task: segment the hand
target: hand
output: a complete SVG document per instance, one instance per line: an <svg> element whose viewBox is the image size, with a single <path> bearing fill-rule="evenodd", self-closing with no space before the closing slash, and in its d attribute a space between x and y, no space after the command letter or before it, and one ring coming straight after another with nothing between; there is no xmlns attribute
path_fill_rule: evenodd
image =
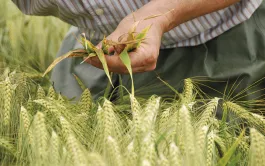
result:
<svg viewBox="0 0 265 166"><path fill-rule="evenodd" d="M194 0L190 1L184 0L153 0L138 10L134 14L137 21L152 15L156 15L166 13L166 14L162 16L144 21L140 23L136 31L138 32L147 26L152 25L152 26L146 37L146 38L139 48L129 53L133 73L143 72L148 71L153 71L156 67L156 63L158 58L162 35L166 32L179 25L187 21L202 15L208 14L208 13L219 10L240 1L241 0L216 0L212 1L206 0ZM127 34L134 22L134 18L132 14L122 20L115 31L109 36L107 38L114 41L118 41L118 38L122 35ZM128 73L126 68L121 61L118 54L111 56L106 56L107 64L108 62L109 71L117 73ZM98 58L95 57L88 60L87 62L95 66L95 67L102 68L102 66ZM168 11L173 11L168 13L167 14Z"/></svg>
<svg viewBox="0 0 265 166"><path fill-rule="evenodd" d="M164 32L163 23L162 18L156 17L158 18L153 18L145 21L141 21L137 27L136 32L139 32L147 26L152 25L145 39L141 44L139 48L136 49L129 53L133 73L145 72L155 70L157 61L159 55L159 51L161 43L161 39ZM134 18L139 18L136 21L140 20L148 16L143 8L133 14L129 15L122 20L114 32L107 37L108 40L117 41L119 37L129 32L135 21ZM110 72L119 73L123 74L128 73L128 71L125 66L120 59L118 54L116 52L113 56L105 55L108 66ZM102 69L102 65L98 58L99 57L94 57L87 60L87 62L96 67ZM114 51L113 49L110 51Z"/></svg>

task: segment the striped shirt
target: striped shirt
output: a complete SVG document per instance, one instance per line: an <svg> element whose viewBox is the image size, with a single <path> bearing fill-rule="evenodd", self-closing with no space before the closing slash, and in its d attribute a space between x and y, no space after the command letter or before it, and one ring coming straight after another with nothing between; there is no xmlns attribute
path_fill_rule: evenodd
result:
<svg viewBox="0 0 265 166"><path fill-rule="evenodd" d="M55 16L66 22L78 27L89 36L93 35L93 39L97 40L101 40L105 34L107 35L114 31L117 26L122 19L133 11L137 10L150 1L151 0L11 0L17 5L20 10L26 14L35 15L50 15ZM241 0L241 1L224 9L202 16L186 22L176 27L163 35L161 46L162 48L166 48L190 46L198 45L206 42L214 38L228 30L250 18L255 11L261 4L263 0Z"/></svg>

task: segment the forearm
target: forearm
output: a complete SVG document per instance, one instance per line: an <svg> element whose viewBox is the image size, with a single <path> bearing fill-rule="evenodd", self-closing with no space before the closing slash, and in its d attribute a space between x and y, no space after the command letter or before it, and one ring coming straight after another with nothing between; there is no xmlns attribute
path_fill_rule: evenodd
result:
<svg viewBox="0 0 265 166"><path fill-rule="evenodd" d="M241 1L239 0L153 0L146 5L141 9L139 11L141 16L144 17L148 12L148 15L155 15L165 13L167 13L162 16L155 19L154 22L160 26L162 26L164 32L166 32L183 23L194 18L225 8L235 3Z"/></svg>

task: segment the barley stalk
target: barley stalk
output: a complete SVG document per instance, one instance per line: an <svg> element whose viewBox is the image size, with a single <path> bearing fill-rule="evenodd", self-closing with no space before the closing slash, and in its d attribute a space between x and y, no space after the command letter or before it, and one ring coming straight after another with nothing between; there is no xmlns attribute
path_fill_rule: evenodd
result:
<svg viewBox="0 0 265 166"><path fill-rule="evenodd" d="M216 109L218 105L219 98L215 98L211 100L207 105L206 109L204 110L198 123L198 126L204 126L208 125L212 117L214 112Z"/></svg>
<svg viewBox="0 0 265 166"><path fill-rule="evenodd" d="M215 137L213 132L210 132L207 136L207 151L206 160L206 164L207 166L211 166L215 164L213 164L213 160L214 144L214 137Z"/></svg>
<svg viewBox="0 0 265 166"><path fill-rule="evenodd" d="M94 165L99 166L106 166L106 165L100 154L94 153L90 153L87 155L89 166L96 166Z"/></svg>
<svg viewBox="0 0 265 166"><path fill-rule="evenodd" d="M45 108L46 108L45 113L48 113L48 110L54 117L55 115L55 118L59 119L61 115L61 114L60 112L52 102L52 101L47 100L43 99L40 99L32 101L38 104L39 104Z"/></svg>
<svg viewBox="0 0 265 166"><path fill-rule="evenodd" d="M80 101L80 107L82 112L86 112L87 114L88 110L89 112L92 106L92 96L89 90L90 89L85 89L81 96Z"/></svg>
<svg viewBox="0 0 265 166"><path fill-rule="evenodd" d="M193 98L193 91L194 87L191 79L189 78L184 80L184 85L183 98L183 102L186 104L188 104L192 102Z"/></svg>
<svg viewBox="0 0 265 166"><path fill-rule="evenodd" d="M131 107L133 118L134 134L135 139L138 140L140 139L141 133L141 114L140 116L141 110L142 110L140 105L134 96L135 95L130 95ZM136 146L139 144L134 144L134 146Z"/></svg>
<svg viewBox="0 0 265 166"><path fill-rule="evenodd" d="M29 114L32 115L36 114L36 111L38 110L35 109L33 100L30 98L32 97L30 97L27 102L26 107Z"/></svg>
<svg viewBox="0 0 265 166"><path fill-rule="evenodd" d="M140 156L138 157L140 157L140 161L143 161L140 163L144 163L144 161L148 161L148 163L152 164L150 165L155 165L156 157L157 157L155 151L154 136L154 132L150 133L148 133L143 140L141 146Z"/></svg>
<svg viewBox="0 0 265 166"><path fill-rule="evenodd" d="M21 107L20 114L20 118L23 128L22 132L23 132L26 137L27 135L27 139L30 145L32 143L33 139L32 133L30 129L30 125L31 121L27 110L22 106Z"/></svg>
<svg viewBox="0 0 265 166"><path fill-rule="evenodd" d="M184 143L184 153L189 156L191 157L194 156L195 153L194 148L195 147L194 140L194 131L193 127L191 123L191 118L190 113L186 106L184 105L183 104L179 111L180 115L180 119L182 119L182 124L181 124L183 131L183 136L182 140Z"/></svg>
<svg viewBox="0 0 265 166"><path fill-rule="evenodd" d="M63 97L61 97L63 96L59 94L58 97L58 101L63 104L65 101Z"/></svg>
<svg viewBox="0 0 265 166"><path fill-rule="evenodd" d="M257 126L258 127L262 128L260 129L264 131L265 129L265 121L264 116L259 115L255 113L251 113L252 117L253 115L254 122Z"/></svg>
<svg viewBox="0 0 265 166"><path fill-rule="evenodd" d="M57 95L53 87L54 86L50 86L50 87L48 91L48 95L46 95L50 98L55 100L57 96Z"/></svg>
<svg viewBox="0 0 265 166"><path fill-rule="evenodd" d="M49 146L49 150L48 159L50 163L50 165L54 165L55 166L59 165L60 157L59 151L60 147L59 147L60 145L59 138L55 132L53 130L52 133L50 140Z"/></svg>
<svg viewBox="0 0 265 166"><path fill-rule="evenodd" d="M12 87L9 77L7 77L5 81L4 88L4 103L3 118L3 122L5 126L7 126L10 124L11 114L10 116L11 112L11 110L12 106L11 108L12 96Z"/></svg>
<svg viewBox="0 0 265 166"><path fill-rule="evenodd" d="M250 113L242 107L236 104L237 103L229 102L225 102L224 104L226 105L229 110L233 112L233 113L239 117L244 119L248 121L249 123L253 122L253 120L250 115Z"/></svg>
<svg viewBox="0 0 265 166"><path fill-rule="evenodd" d="M168 128L169 128L170 111L170 108L166 109L166 110L162 112L161 116L159 118L159 131L160 133L164 131Z"/></svg>
<svg viewBox="0 0 265 166"><path fill-rule="evenodd" d="M17 98L19 103L24 103L25 99L25 97L24 99L27 88L27 79L24 73L21 73L18 77L18 82L17 80L18 87L16 89L16 98Z"/></svg>
<svg viewBox="0 0 265 166"><path fill-rule="evenodd" d="M111 161L113 165L118 166L122 166L124 165L123 160L123 158L121 154L119 145L118 144L115 139L110 136L107 139L107 144L109 156L111 157Z"/></svg>
<svg viewBox="0 0 265 166"><path fill-rule="evenodd" d="M44 99L46 95L45 96L45 92L41 86L39 84L37 91L37 97L35 98L40 99Z"/></svg>
<svg viewBox="0 0 265 166"><path fill-rule="evenodd" d="M171 143L169 149L169 157L170 165L173 166L177 166L182 165L182 160L180 152L178 148L175 143Z"/></svg>
<svg viewBox="0 0 265 166"><path fill-rule="evenodd" d="M74 164L74 165L78 165L83 166L81 165L86 165L86 158L82 149L81 149L79 141L76 138L72 132L70 125L65 118L61 117L60 119L62 127L63 136L66 143L66 146L69 153Z"/></svg>
<svg viewBox="0 0 265 166"><path fill-rule="evenodd" d="M119 137L120 135L119 131L121 131L121 130L118 118L115 113L114 110L112 103L108 100L105 99L105 101L103 105L104 115L104 121L103 119L104 127L104 137L106 141L109 135L115 138Z"/></svg>
<svg viewBox="0 0 265 166"><path fill-rule="evenodd" d="M15 155L15 148L11 143L10 141L0 137L0 147L3 148L9 152Z"/></svg>
<svg viewBox="0 0 265 166"><path fill-rule="evenodd" d="M160 99L162 98L152 96L147 102L145 109L144 107L144 112L142 120L142 128L143 132L152 132L150 131L154 130L156 118L158 113L158 110L160 106Z"/></svg>
<svg viewBox="0 0 265 166"><path fill-rule="evenodd" d="M214 140L216 145L217 144L219 146L219 150L223 153L221 154L225 154L227 150L227 148L225 142L227 140L222 139L220 136L216 135L214 135Z"/></svg>
<svg viewBox="0 0 265 166"><path fill-rule="evenodd" d="M196 133L196 138L197 152L199 157L198 157L200 161L200 162L205 163L205 153L206 155L205 151L207 140L206 142L207 137L207 133L209 128L208 126L204 126L200 128L199 128L197 132Z"/></svg>
<svg viewBox="0 0 265 166"><path fill-rule="evenodd" d="M161 153L159 160L158 161L158 165L161 166L170 166L170 163L168 159L162 154Z"/></svg>
<svg viewBox="0 0 265 166"><path fill-rule="evenodd" d="M249 152L249 144L244 140L243 140L239 143L239 147L243 153L244 154L248 154Z"/></svg>
<svg viewBox="0 0 265 166"><path fill-rule="evenodd" d="M253 128L250 129L251 139L250 156L250 165L253 166L264 166L265 164L264 153L265 155L265 137L255 129Z"/></svg>
<svg viewBox="0 0 265 166"><path fill-rule="evenodd" d="M39 112L36 112L38 113L34 116L33 127L33 137L34 143L32 149L33 147L33 152L35 152L37 156L36 155L37 159L36 161L44 162L46 161L47 153L47 146L48 134L45 123L45 116L43 113Z"/></svg>
<svg viewBox="0 0 265 166"><path fill-rule="evenodd" d="M127 147L125 151L125 155L124 156L126 161L126 165L131 166L135 165L135 164L137 161L137 153L135 152L134 145L134 141L132 141Z"/></svg>

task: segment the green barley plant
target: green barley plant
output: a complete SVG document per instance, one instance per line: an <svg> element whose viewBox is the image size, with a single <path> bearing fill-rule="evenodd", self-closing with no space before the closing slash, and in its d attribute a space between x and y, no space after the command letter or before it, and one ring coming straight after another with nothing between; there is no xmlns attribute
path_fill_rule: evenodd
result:
<svg viewBox="0 0 265 166"><path fill-rule="evenodd" d="M48 65L51 63L54 58L56 52L61 44L61 41L67 31L69 26L57 19L49 17L44 18L36 17L31 17L23 15L16 7L11 1L1 0L0 13L1 17L0 22L0 70L4 70L6 66L14 70L18 68L31 74L36 74L43 73Z"/></svg>
<svg viewBox="0 0 265 166"><path fill-rule="evenodd" d="M52 85L43 79L41 75L50 63L68 26L51 18L40 19L23 16L7 0L0 4L0 14L4 17L0 19L0 165L7 166L33 166L37 165L48 166L114 166L118 165L125 166L194 166L201 165L205 166L224 165L232 166L239 165L263 166L265 162L265 120L263 115L265 108L265 100L262 98L245 101L243 100L245 89L232 97L232 93L237 86L235 83L227 95L227 91L216 97L207 95L200 87L204 86L206 81L201 82L196 78L189 78L184 80L183 90L179 92L171 88L176 94L174 98L164 98L160 96L152 96L145 98L131 94L126 94L119 91L122 100L113 101L105 96L93 101L91 90L84 88L79 100L70 100L61 94L57 94ZM100 56L100 50L90 50L94 47L83 37L86 56ZM127 43L127 47L122 55L125 63L128 50L138 46L141 40ZM103 39L102 51L107 51L107 47L114 42ZM147 33L149 26L140 34L139 39ZM247 88L249 91L255 84Z"/></svg>
<svg viewBox="0 0 265 166"><path fill-rule="evenodd" d="M51 97L51 89L43 90L32 78L25 76L25 83L18 79L8 83L10 87L17 86L22 83L29 87L29 91L23 92L25 101L17 103L19 96L14 95L10 100L11 105L8 114L6 109L1 109L0 142L0 165L94 165L125 165L181 165L194 166L198 164L203 165L248 165L263 165L265 139L264 132L264 117L258 113L257 109L251 109L236 101L226 101L219 105L220 98L203 99L198 96L194 87L191 102L200 103L189 106L184 97L168 101L158 96L153 96L145 100L139 100L137 96L131 95L124 97L124 102L132 107L121 107L124 103L113 103L105 98L92 101L89 89L85 89L81 98L77 102L69 101L65 97L61 100ZM218 106L221 111L229 111L222 116L228 116L226 121L215 116ZM0 76L1 83L11 79L9 74ZM7 129L4 115L9 115L9 128ZM0 96L1 100L0 107L4 108L5 102L4 97ZM61 96L53 91L53 96ZM5 92L5 88L1 88L1 93ZM184 96L185 90L180 95ZM23 89L15 89L19 92Z"/></svg>

